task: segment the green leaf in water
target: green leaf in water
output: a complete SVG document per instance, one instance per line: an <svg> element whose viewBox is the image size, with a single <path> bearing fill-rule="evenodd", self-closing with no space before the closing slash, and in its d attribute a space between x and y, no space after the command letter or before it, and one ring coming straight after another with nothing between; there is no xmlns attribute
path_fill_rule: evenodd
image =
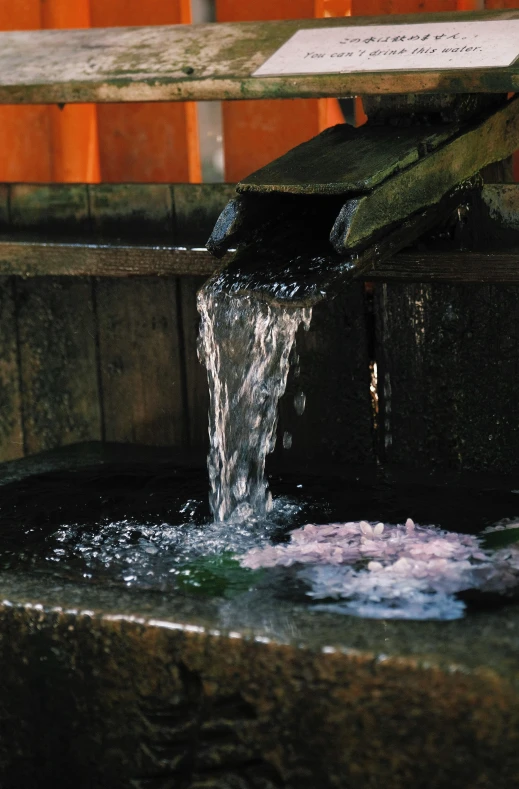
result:
<svg viewBox="0 0 519 789"><path fill-rule="evenodd" d="M500 530L481 535L480 536L482 547L488 550L497 550L508 546L515 543L519 542L519 527Z"/></svg>
<svg viewBox="0 0 519 789"><path fill-rule="evenodd" d="M184 591L204 596L233 598L247 591L257 583L264 574L263 570L250 570L242 567L232 554L226 553L216 556L212 555L202 556L179 567L176 577L178 588Z"/></svg>

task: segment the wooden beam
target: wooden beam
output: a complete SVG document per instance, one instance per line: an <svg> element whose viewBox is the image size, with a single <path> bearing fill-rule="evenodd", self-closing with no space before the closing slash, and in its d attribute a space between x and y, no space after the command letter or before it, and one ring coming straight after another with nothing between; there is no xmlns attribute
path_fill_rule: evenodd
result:
<svg viewBox="0 0 519 789"><path fill-rule="evenodd" d="M134 276L181 276L208 277L227 264L232 256L217 260L204 249L204 244L219 213L234 192L234 185L108 185L87 187L79 184L42 186L26 185L0 185L0 276L12 275L24 277L61 276L127 277ZM450 250L404 251L360 278L375 280L519 283L519 184L486 184L472 209L468 213L467 244L473 244L477 252ZM473 236L476 229L480 234L475 244Z"/></svg>
<svg viewBox="0 0 519 789"><path fill-rule="evenodd" d="M214 24L77 30L58 30L7 32L0 34L0 102L9 104L196 100L327 97L368 94L401 93L431 93L506 92L519 90L519 64L505 68L377 73L366 73L284 77L251 77L254 71L299 29L372 24L394 24L395 16L382 17L357 17ZM465 13L462 20L500 20L519 19L519 10ZM452 14L428 14L427 20L433 22L452 21ZM401 15L398 23L423 22L423 17Z"/></svg>
<svg viewBox="0 0 519 789"><path fill-rule="evenodd" d="M230 257L218 261L204 249L187 249L164 246L114 245L29 241L0 240L0 275L18 275L25 278L39 276L85 276L108 277L190 275L209 276L228 262Z"/></svg>
<svg viewBox="0 0 519 789"><path fill-rule="evenodd" d="M0 239L0 276L17 275L26 278L44 276L85 276L108 277L163 276L198 276L209 277L228 263L231 255L217 261L204 249L185 249L165 246L109 245L39 242L20 242ZM519 247L493 252L402 252L359 278L369 280L466 282L519 284Z"/></svg>
<svg viewBox="0 0 519 789"><path fill-rule="evenodd" d="M364 279L372 281L379 280L388 281L469 283L488 283L519 284L519 249L488 253L463 252L411 253L401 253L365 275Z"/></svg>

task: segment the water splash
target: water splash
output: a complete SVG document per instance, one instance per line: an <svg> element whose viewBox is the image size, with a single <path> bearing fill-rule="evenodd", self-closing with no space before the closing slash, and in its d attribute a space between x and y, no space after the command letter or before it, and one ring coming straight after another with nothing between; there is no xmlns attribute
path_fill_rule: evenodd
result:
<svg viewBox="0 0 519 789"><path fill-rule="evenodd" d="M210 282L198 294L198 308L201 318L198 350L200 359L207 368L210 397L209 427L210 447L208 466L210 485L210 505L215 521L240 520L249 517L263 518L272 505L264 474L266 455L274 450L278 400L284 392L289 368L289 358L299 324L309 327L311 319L311 308L290 308L260 301L252 296L230 294L214 288Z"/></svg>
<svg viewBox="0 0 519 789"><path fill-rule="evenodd" d="M130 586L164 589L175 588L180 573L188 572L185 565L211 559L226 558L266 545L293 522L304 509L304 504L283 496L277 498L268 519L255 521L253 530L248 522L208 523L202 515L205 509L203 501L188 499L170 522L147 522L129 517L121 520L103 519L93 527L79 523L65 523L46 537L40 550L40 558L34 557L37 567L48 564L58 576L62 572L71 575L81 574L86 579L103 577ZM0 553L0 563L7 567L9 557Z"/></svg>

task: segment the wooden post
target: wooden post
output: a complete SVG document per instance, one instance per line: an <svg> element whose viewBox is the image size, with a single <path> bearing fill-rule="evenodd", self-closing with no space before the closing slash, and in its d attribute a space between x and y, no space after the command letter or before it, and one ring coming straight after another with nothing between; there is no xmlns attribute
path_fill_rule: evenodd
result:
<svg viewBox="0 0 519 789"><path fill-rule="evenodd" d="M50 180L51 172L50 139L50 119L47 107L41 106L9 106L5 105L0 107L0 181L22 181L26 180L41 181ZM0 4L0 30L32 30L41 28L41 8L39 0L13 0Z"/></svg>
<svg viewBox="0 0 519 789"><path fill-rule="evenodd" d="M485 0L484 6L486 10L515 9L519 8L519 0ZM515 181L519 181L519 153L516 153L513 160Z"/></svg>
<svg viewBox="0 0 519 789"><path fill-rule="evenodd" d="M101 168L101 180L105 182L174 182L197 182L201 180L196 107L192 101L180 104L159 104L147 103L102 105L98 107L99 140ZM191 23L191 13L189 0L133 0L90 0L92 27L128 26L137 25Z"/></svg>
<svg viewBox="0 0 519 789"><path fill-rule="evenodd" d="M62 107L54 106L48 108L51 138L51 180L55 182L98 182L100 178L96 105L80 104ZM90 28L90 12L88 0L48 0L41 4L42 27L51 29Z"/></svg>
<svg viewBox="0 0 519 789"><path fill-rule="evenodd" d="M310 138L329 126L344 121L336 100L297 99L284 101L263 100L231 102L223 104L225 168L225 179L230 182L241 180L246 175L285 153L291 148ZM217 0L216 4L218 21L249 21L348 15L350 11L350 0L301 0L297 4L290 0L266 0L244 3L239 0Z"/></svg>

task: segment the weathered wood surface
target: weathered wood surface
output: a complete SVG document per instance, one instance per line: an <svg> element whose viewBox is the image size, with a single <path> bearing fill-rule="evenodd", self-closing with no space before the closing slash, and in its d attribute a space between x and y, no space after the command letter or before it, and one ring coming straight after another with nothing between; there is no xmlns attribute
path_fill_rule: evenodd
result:
<svg viewBox="0 0 519 789"><path fill-rule="evenodd" d="M123 238L131 242L150 243L171 242L173 235L173 211L171 186L166 184L97 184L88 186L89 198L89 212L93 237L99 240L115 240Z"/></svg>
<svg viewBox="0 0 519 789"><path fill-rule="evenodd" d="M13 185L0 185L0 276L19 275L24 277L65 276L125 277L130 276L180 276L209 277L229 261L229 257L217 261L203 247L218 215L234 192L233 184L193 185L108 185L88 187L84 185ZM476 246L476 251L419 249L400 253L363 276L375 280L515 283L519 281L519 235L515 241L513 235L519 231L519 186L512 184L486 184L481 194L481 204L485 211L484 224L491 223L498 235L502 230L511 231L510 243L503 244L502 238L492 248ZM480 224L480 218L474 220L472 211L468 216L468 222Z"/></svg>
<svg viewBox="0 0 519 789"><path fill-rule="evenodd" d="M468 283L496 283L508 284L519 283L519 248L509 250L484 253L476 252L410 252L400 253L390 260L378 265L363 277L370 281L423 282Z"/></svg>
<svg viewBox="0 0 519 789"><path fill-rule="evenodd" d="M46 184L42 185L24 184L11 184L6 186L8 193L8 215L2 223L2 227L8 226L13 232L38 232L49 236L58 235L62 237L81 237L90 231L90 216L88 186L84 184Z"/></svg>
<svg viewBox="0 0 519 789"><path fill-rule="evenodd" d="M519 86L519 66L492 69L352 74L253 78L252 73L298 29L371 24L394 24L395 17L358 17L215 24L54 31L6 32L0 35L0 103L55 103L200 100L263 98L317 97L391 93L439 93L502 92L515 91ZM465 13L462 19L518 19L519 11ZM450 14L429 14L429 21L451 21ZM423 21L423 17L402 15L398 23Z"/></svg>
<svg viewBox="0 0 519 789"><path fill-rule="evenodd" d="M362 284L356 283L331 302L321 303L314 308L310 330L299 329L296 341L296 357L290 371L285 395L281 398L277 435L276 458L284 467L308 465L309 470L315 469L315 464L330 468L335 464L369 464L375 462L373 418L370 390L370 328ZM304 410L301 415L295 408L295 400L300 404L302 394L305 398ZM291 447L283 448L284 432L290 435Z"/></svg>
<svg viewBox="0 0 519 789"><path fill-rule="evenodd" d="M230 260L231 255L217 260L204 250L146 246L100 245L4 241L0 240L0 276L17 275L25 278L47 276L145 277L154 276L208 277L215 273ZM513 248L489 252L425 251L402 252L360 276L360 279L407 282L432 281L478 283L491 282L509 284L519 283L519 248Z"/></svg>
<svg viewBox="0 0 519 789"><path fill-rule="evenodd" d="M205 277L181 277L179 281L179 302L181 325L181 333L179 333L179 344L183 354L183 360L185 371L185 425L187 432L187 441L190 447L206 454L209 446L208 427L209 396L206 369L200 362L197 355L197 344L199 320L196 304L196 295L198 290L204 282Z"/></svg>
<svg viewBox="0 0 519 789"><path fill-rule="evenodd" d="M517 243L516 205L519 193L515 186L491 184L483 188L481 199L462 208L454 234L459 234L458 243L478 251L448 255L444 250L437 274L446 281L428 284L416 276L417 284L406 284L402 281L375 283L374 311L376 327L375 354L378 370L378 450L381 461L397 466L432 471L485 471L514 474L519 470L519 431L516 414L519 361L519 287L494 284L493 246L512 252L511 246ZM464 256L480 274L477 284L448 284L462 281ZM420 269L419 255L415 255L414 265ZM491 250L485 262L485 250ZM509 274L515 274L513 262Z"/></svg>
<svg viewBox="0 0 519 789"><path fill-rule="evenodd" d="M250 175L237 185L238 193L273 193L340 195L369 191L396 173L412 165L455 135L459 127L455 124L400 127L363 126L358 128L342 123L324 131L319 135L293 149L283 156Z"/></svg>
<svg viewBox="0 0 519 789"><path fill-rule="evenodd" d="M0 462L24 456L24 440L19 368L18 363L18 337L16 317L15 294L15 284L13 278L0 277Z"/></svg>
<svg viewBox="0 0 519 789"><path fill-rule="evenodd" d="M132 243L167 243L171 246L203 246L219 214L235 190L234 184L160 184L121 183L117 184L0 184L0 227L2 231L24 232L30 237L45 236L45 240L69 240L73 237L84 242L87 237L97 242L107 240L114 242L123 239Z"/></svg>
<svg viewBox="0 0 519 789"><path fill-rule="evenodd" d="M142 246L136 245L79 243L25 242L0 240L0 275L15 274L25 277L44 276L89 276L114 277L188 275L208 277L226 263L226 259L218 261L202 248L193 250L166 246Z"/></svg>
<svg viewBox="0 0 519 789"><path fill-rule="evenodd" d="M0 272L18 274L25 277L45 275L62 276L112 276L189 274L207 276L214 272L217 264L203 248L219 214L234 191L234 185L156 184L48 185L12 184L0 186Z"/></svg>
<svg viewBox="0 0 519 789"><path fill-rule="evenodd" d="M517 397L519 377L519 288L487 285L402 285L385 283L376 287L377 348L380 438L381 456L384 461L411 468L516 473L519 469L519 424L517 418Z"/></svg>
<svg viewBox="0 0 519 789"><path fill-rule="evenodd" d="M104 426L105 440L142 444L171 445L179 446L186 443L184 387L177 305L177 283L176 279L150 280L145 278L138 281L102 280L97 282L96 295L99 330L99 347Z"/></svg>
<svg viewBox="0 0 519 789"><path fill-rule="evenodd" d="M481 197L484 204L488 210L491 219L500 225L515 231L519 231L519 185L511 183L489 183L484 186Z"/></svg>
<svg viewBox="0 0 519 789"><path fill-rule="evenodd" d="M196 309L196 290L205 278L185 277L182 282L173 277L131 280L54 277L24 280L18 277L0 277L0 462L79 441L107 440L191 448L204 457L207 443L207 386L205 373L196 356L198 317Z"/></svg>
<svg viewBox="0 0 519 789"><path fill-rule="evenodd" d="M98 385L98 369L96 343L96 327L91 280L78 279L59 279L48 278L35 282L16 281L20 376L23 402L24 443L27 454L80 441L101 439L101 421Z"/></svg>
<svg viewBox="0 0 519 789"><path fill-rule="evenodd" d="M30 276L74 274L95 275L98 282L61 276L33 281L14 277L1 282L0 341L3 347L0 380L3 419L0 423L0 460L23 454L24 430L27 453L73 441L97 437L205 449L207 442L207 391L204 371L196 357L196 288L218 263L208 253L152 244L145 223L160 234L172 221L172 239L180 244L185 227L193 244L232 191L179 185L155 202L126 189L127 206L113 186L113 200L92 200L87 215L82 187L12 187L0 191L0 223L3 229L29 236L39 228L63 236L71 227L95 225L96 235L110 237L111 243L83 246L67 241L55 244L0 242L0 272ZM378 361L380 398L379 434L392 436L384 458L400 466L417 461L425 468L513 468L519 443L513 418L519 357L516 349L517 287L405 285L405 281L492 282L519 283L519 245L486 252L405 251L367 276L370 280L395 279L399 284L386 284L386 301L381 300L381 283L375 282L378 344L373 356L371 330L359 283L334 302L316 308L311 331L300 338L301 377L292 379L281 409L280 430L293 433L292 450L277 450L283 463L340 462L368 463L373 459L369 383L369 361ZM519 186L484 186L483 201L493 222L516 231L518 226ZM147 244L123 245L117 238L137 217ZM305 413L297 417L292 402L298 386L307 396ZM391 411L384 400L384 371L390 371ZM426 324L426 348L417 345L419 320ZM421 316L420 299L429 317ZM119 279L129 274L149 277ZM205 212L206 199L214 208Z"/></svg>
<svg viewBox="0 0 519 789"><path fill-rule="evenodd" d="M172 191L175 220L175 240L177 244L188 247L204 247L213 229L215 223L228 200L235 194L235 184L176 184L171 187Z"/></svg>
<svg viewBox="0 0 519 789"><path fill-rule="evenodd" d="M405 219L426 206L434 205L450 190L454 189L457 184L475 175L486 165L503 159L512 154L519 145L519 100L511 100L501 109L465 133L461 132L456 138L408 168L388 179L371 193L345 204L335 223L331 237L336 249L351 249L366 242L382 228Z"/></svg>

